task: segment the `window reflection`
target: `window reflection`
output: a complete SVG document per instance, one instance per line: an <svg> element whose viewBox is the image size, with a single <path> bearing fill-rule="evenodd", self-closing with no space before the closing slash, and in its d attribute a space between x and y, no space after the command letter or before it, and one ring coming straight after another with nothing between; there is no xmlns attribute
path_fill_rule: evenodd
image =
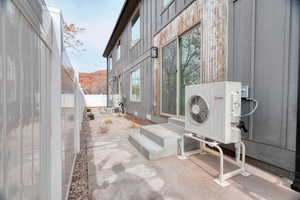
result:
<svg viewBox="0 0 300 200"><path fill-rule="evenodd" d="M134 71L131 74L131 93L130 97L131 101L140 101L141 99L141 78L140 69L138 69Z"/></svg>
<svg viewBox="0 0 300 200"><path fill-rule="evenodd" d="M177 82L177 43L178 42L174 41L169 44L163 48L162 57L162 108L162 112L166 114L176 115L176 110Z"/></svg>
<svg viewBox="0 0 300 200"><path fill-rule="evenodd" d="M201 44L201 36L200 27L196 27L191 31L180 37L180 58L181 62L180 69L180 115L185 115L185 87L191 85L200 84L201 80L200 79L200 70L201 62L200 64Z"/></svg>
<svg viewBox="0 0 300 200"><path fill-rule="evenodd" d="M140 40L141 34L141 29L140 14L138 11L137 14L133 17L132 21L131 36L132 42L131 40L131 45L133 46Z"/></svg>

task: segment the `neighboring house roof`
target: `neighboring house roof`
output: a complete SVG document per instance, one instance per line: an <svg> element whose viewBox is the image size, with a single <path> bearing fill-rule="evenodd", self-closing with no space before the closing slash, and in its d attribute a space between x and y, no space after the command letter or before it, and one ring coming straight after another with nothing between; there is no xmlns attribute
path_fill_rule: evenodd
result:
<svg viewBox="0 0 300 200"><path fill-rule="evenodd" d="M127 25L131 17L134 12L140 1L141 0L126 0L124 4L121 12L118 19L111 36L105 50L103 54L104 57L109 57L110 54L115 45L119 39L123 31Z"/></svg>

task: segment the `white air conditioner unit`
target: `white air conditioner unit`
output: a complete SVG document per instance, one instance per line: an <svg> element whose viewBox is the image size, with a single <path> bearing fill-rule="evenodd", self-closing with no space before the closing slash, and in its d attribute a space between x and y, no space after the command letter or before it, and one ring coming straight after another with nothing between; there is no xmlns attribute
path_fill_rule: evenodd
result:
<svg viewBox="0 0 300 200"><path fill-rule="evenodd" d="M217 142L226 144L233 143L237 143L241 141L241 133L240 129L236 127L239 124L241 112L241 82L217 82L207 84L195 85L186 87L186 118L185 129L189 132L196 134L198 136L213 140Z"/></svg>

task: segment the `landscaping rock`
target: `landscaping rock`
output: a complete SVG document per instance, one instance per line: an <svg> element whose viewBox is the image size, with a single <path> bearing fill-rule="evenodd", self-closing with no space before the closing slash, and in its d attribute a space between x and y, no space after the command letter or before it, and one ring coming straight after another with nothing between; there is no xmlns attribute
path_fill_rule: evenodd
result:
<svg viewBox="0 0 300 200"><path fill-rule="evenodd" d="M81 134L81 150L79 154L77 155L75 164L72 177L72 181L69 194L69 200L89 200L89 196L88 191L89 191L88 184L88 175L87 154L87 147L86 140L83 134Z"/></svg>

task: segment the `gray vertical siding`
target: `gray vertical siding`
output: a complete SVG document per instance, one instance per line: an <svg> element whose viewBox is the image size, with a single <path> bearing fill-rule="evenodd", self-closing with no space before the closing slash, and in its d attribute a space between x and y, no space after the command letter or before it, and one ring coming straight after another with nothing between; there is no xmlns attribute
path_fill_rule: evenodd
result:
<svg viewBox="0 0 300 200"><path fill-rule="evenodd" d="M289 170L293 170L294 166L294 158L296 131L297 91L299 52L299 1L295 0L240 0L235 4L234 11L234 57L233 80L241 81L251 87L251 96L256 97L260 104L259 108L253 117L248 120L248 125L250 128L250 133L244 135L248 149L248 154L256 158ZM250 108L245 108L245 112Z"/></svg>
<svg viewBox="0 0 300 200"><path fill-rule="evenodd" d="M151 60L147 59L142 62L134 67L130 70L126 71L124 75L124 88L125 95L127 98L127 109L129 113L133 114L137 113L140 118L145 119L146 119L147 115L147 114L151 114L152 110L152 101L153 97L152 90L152 77ZM139 68L141 71L141 101L139 102L131 102L129 96L130 98L130 74L132 70L135 70Z"/></svg>
<svg viewBox="0 0 300 200"><path fill-rule="evenodd" d="M299 53L299 0L238 0L229 14L233 16L231 21L232 25L230 50L229 61L228 79L241 82L250 86L250 94L259 100L260 106L254 116L245 120L249 129L249 133L242 133L247 145L247 152L250 156L288 170L294 170L294 158L296 131L297 89ZM167 7L163 8L161 0L141 0L140 4L141 26L141 41L134 47L130 48L130 22L125 29L121 37L122 49L122 57L120 61L115 60L116 49L112 50L114 74L124 73L123 90L128 101L127 109L130 114L137 112L140 118L146 118L147 114L153 113L154 91L153 76L154 72L153 68L154 62L149 56L149 50L153 43L153 38L177 16L195 0L174 0ZM130 93L130 72L137 68L141 68L142 78L142 101L138 103L129 102ZM246 103L243 107L243 112L248 112L251 105Z"/></svg>
<svg viewBox="0 0 300 200"><path fill-rule="evenodd" d="M142 0L139 6L141 18L141 40L135 46L131 47L131 24L130 20L120 37L122 48L122 55L120 60L116 60L116 45L112 52L113 64L115 71L112 73L117 73L118 69L120 72L123 69L132 67L139 58L144 55L147 54L153 42L153 35L157 32L164 26L168 23L187 6L195 0L181 0L173 1L167 8L162 8L161 0L152 0L150 1ZM167 16L165 22L166 23L162 23L163 14ZM171 15L167 14L163 13L169 13L170 11Z"/></svg>
<svg viewBox="0 0 300 200"><path fill-rule="evenodd" d="M121 43L121 59L119 60L116 59L117 54L116 45L112 52L113 64L113 68L112 72L114 76L118 76L122 73L123 79L122 88L123 94L126 98L127 102L126 105L128 113L132 114L137 113L140 118L146 119L146 114L151 114L152 108L153 97L152 78L152 61L150 57L150 49L152 45L152 37L155 31L155 27L151 24L155 20L154 15L156 11L155 6L155 1L141 1L139 6L139 10L141 18L141 38L139 42L133 46L131 46L131 19L120 37ZM130 73L138 68L142 69L141 70L142 92L142 102L130 102ZM117 90L116 81L113 85L113 93L116 94Z"/></svg>
<svg viewBox="0 0 300 200"><path fill-rule="evenodd" d="M130 20L120 37L121 43L121 60L116 59L117 54L116 45L111 53L113 61L113 69L111 73L115 76L123 75L123 85L122 91L127 100L127 111L132 114L137 113L139 117L146 119L147 114L153 114L153 108L154 97L153 90L153 59L150 58L150 49L153 44L153 36L166 25L187 6L195 0L174 0L167 8L162 8L161 0L141 0L139 7L141 19L141 39L137 44L132 47L131 44L131 23ZM138 68L141 68L142 80L142 102L130 102L130 72ZM112 93L117 94L117 87L116 82L113 85Z"/></svg>
<svg viewBox="0 0 300 200"><path fill-rule="evenodd" d="M0 199L4 199L4 151L4 135L5 131L4 126L4 100L4 91L2 88L0 91ZM2 41L6 41L2 38L4 38L4 34L2 30L4 30L4 14L2 11L0 14L0 41L4 43L0 46L0 66L4 66L4 51L5 43ZM5 87L4 82L5 84L4 77L4 67L0 67L0 83L1 87ZM0 1L0 10L4 10L4 5Z"/></svg>

